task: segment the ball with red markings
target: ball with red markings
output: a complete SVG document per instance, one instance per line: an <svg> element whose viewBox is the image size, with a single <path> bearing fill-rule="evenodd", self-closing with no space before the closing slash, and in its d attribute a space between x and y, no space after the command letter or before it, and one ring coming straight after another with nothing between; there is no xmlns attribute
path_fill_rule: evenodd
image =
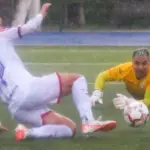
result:
<svg viewBox="0 0 150 150"><path fill-rule="evenodd" d="M124 120L132 127L139 127L145 125L149 119L149 111L146 105L142 102L135 101L137 102L134 102L128 105L124 108Z"/></svg>

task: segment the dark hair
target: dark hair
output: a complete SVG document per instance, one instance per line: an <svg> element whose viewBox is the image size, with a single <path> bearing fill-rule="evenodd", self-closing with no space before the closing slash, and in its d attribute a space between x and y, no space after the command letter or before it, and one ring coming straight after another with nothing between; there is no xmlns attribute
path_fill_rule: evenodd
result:
<svg viewBox="0 0 150 150"><path fill-rule="evenodd" d="M136 56L149 56L149 52L148 49L144 48L139 48L137 49L133 52L132 57L133 58Z"/></svg>

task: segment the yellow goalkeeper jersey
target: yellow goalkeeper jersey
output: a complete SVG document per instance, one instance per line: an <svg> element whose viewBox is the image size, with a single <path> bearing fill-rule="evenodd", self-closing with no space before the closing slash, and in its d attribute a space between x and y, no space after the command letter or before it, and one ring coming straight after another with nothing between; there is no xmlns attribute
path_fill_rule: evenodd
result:
<svg viewBox="0 0 150 150"><path fill-rule="evenodd" d="M124 82L126 87L128 91L132 96L138 100L143 100L146 105L150 105L150 66L149 68L147 76L143 79L139 80L136 79L135 73L132 66L132 62L126 62L128 63L121 64L117 66L111 68L99 74L95 82L95 89L98 89L103 90L105 82L110 81L122 81Z"/></svg>

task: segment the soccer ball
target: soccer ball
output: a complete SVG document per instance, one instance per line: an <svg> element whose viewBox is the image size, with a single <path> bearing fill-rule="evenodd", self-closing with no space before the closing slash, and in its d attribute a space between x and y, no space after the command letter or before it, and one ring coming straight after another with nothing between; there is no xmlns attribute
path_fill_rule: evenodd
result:
<svg viewBox="0 0 150 150"><path fill-rule="evenodd" d="M139 127L145 125L149 119L149 111L147 107L144 103L136 101L137 102L134 102L128 105L124 108L124 118L125 120L128 124L129 125L132 127Z"/></svg>

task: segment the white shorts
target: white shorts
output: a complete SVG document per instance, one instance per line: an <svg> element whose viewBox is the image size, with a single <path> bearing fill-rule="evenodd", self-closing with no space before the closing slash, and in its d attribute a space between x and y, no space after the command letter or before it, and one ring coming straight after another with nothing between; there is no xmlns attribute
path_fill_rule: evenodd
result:
<svg viewBox="0 0 150 150"><path fill-rule="evenodd" d="M30 89L26 95L26 97L21 103L20 108L23 109L33 110L35 108L41 107L41 106L45 107L45 106L54 104L59 103L59 101L61 90L61 84L60 77L58 73L54 73L46 76L40 77L38 77L34 78L30 86Z"/></svg>
<svg viewBox="0 0 150 150"><path fill-rule="evenodd" d="M54 104L59 103L61 91L61 83L60 76L58 73L54 73L49 75L41 77L34 77L33 80L29 86L28 90L24 92L20 92L16 93L17 96L14 95L15 99L13 100L12 101L9 107L9 109L11 113L15 118L18 121L22 123L30 124L34 126L37 126L42 125L42 120L41 116L46 113L50 111L50 109L46 106Z"/></svg>
<svg viewBox="0 0 150 150"><path fill-rule="evenodd" d="M36 110L37 109L31 110L18 110L13 117L14 117L17 122L20 123L21 123L28 126L28 125L33 127L37 127L41 126L45 124L43 118L45 116L49 114L49 112L50 114L52 110L47 107L43 108L41 108L40 110L40 108Z"/></svg>

